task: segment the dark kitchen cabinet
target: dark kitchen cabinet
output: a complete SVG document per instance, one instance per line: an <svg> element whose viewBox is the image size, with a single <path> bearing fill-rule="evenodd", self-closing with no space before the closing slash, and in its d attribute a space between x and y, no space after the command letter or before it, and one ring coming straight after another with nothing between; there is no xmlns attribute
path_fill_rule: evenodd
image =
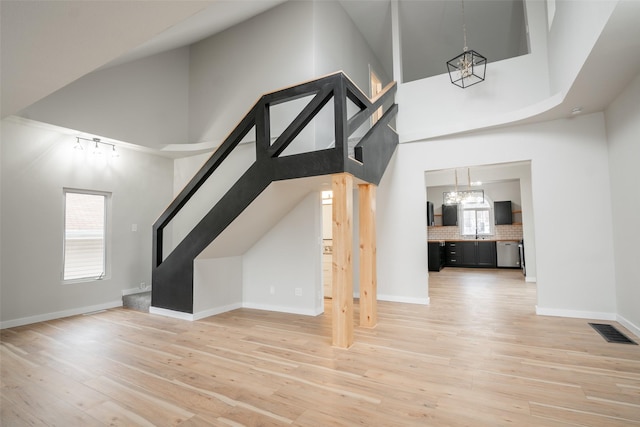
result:
<svg viewBox="0 0 640 427"><path fill-rule="evenodd" d="M494 210L495 224L498 225L512 224L512 205L511 201L501 201L497 202L494 202Z"/></svg>
<svg viewBox="0 0 640 427"><path fill-rule="evenodd" d="M458 247L459 242L445 242L445 265L454 267L459 265L462 258L459 252Z"/></svg>
<svg viewBox="0 0 640 427"><path fill-rule="evenodd" d="M433 226L435 225L434 206L432 202L427 201L427 226Z"/></svg>
<svg viewBox="0 0 640 427"><path fill-rule="evenodd" d="M476 247L475 242L458 242L458 249L461 256L458 264L462 266L473 266L476 262Z"/></svg>
<svg viewBox="0 0 640 427"><path fill-rule="evenodd" d="M476 262L477 267L484 267L495 268L497 267L496 248L496 242L487 242L477 241Z"/></svg>
<svg viewBox="0 0 640 427"><path fill-rule="evenodd" d="M428 242L428 271L440 271L444 267L446 255L445 246L444 242Z"/></svg>
<svg viewBox="0 0 640 427"><path fill-rule="evenodd" d="M446 254L447 256L446 265L450 266L471 267L483 267L494 268L497 266L496 253L496 243L485 241L464 241L462 242L446 242Z"/></svg>
<svg viewBox="0 0 640 427"><path fill-rule="evenodd" d="M443 226L458 226L458 205L442 205L442 218Z"/></svg>

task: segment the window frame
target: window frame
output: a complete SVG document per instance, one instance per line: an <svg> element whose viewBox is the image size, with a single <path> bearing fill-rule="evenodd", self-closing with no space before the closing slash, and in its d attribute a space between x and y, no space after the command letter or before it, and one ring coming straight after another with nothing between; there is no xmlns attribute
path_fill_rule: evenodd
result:
<svg viewBox="0 0 640 427"><path fill-rule="evenodd" d="M111 206L112 192L73 188L63 187L62 208L63 213L62 218L62 266L60 275L62 284L68 284L94 282L111 278ZM104 248L103 249L103 262L104 270L102 275L68 279L65 278L67 231L66 217L67 211L67 193L90 195L100 196L104 197L104 212L103 235Z"/></svg>
<svg viewBox="0 0 640 427"><path fill-rule="evenodd" d="M493 236L495 232L494 225L493 227L494 219L494 215L493 210L490 203L485 203L479 204L474 204L460 205L459 211L460 209L459 215L461 219L459 222L460 231L460 235L464 237L469 236ZM489 231L487 232L477 233L477 225L478 213L479 211L488 212L488 219ZM475 219L476 229L473 233L466 233L465 226L465 212L470 212L473 211Z"/></svg>

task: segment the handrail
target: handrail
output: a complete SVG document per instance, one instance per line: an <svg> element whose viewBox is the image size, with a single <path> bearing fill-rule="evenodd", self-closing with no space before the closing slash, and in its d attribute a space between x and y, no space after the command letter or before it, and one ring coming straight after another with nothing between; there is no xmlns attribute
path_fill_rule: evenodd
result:
<svg viewBox="0 0 640 427"><path fill-rule="evenodd" d="M166 263L175 263L178 270L192 269L193 259L247 206L271 181L347 172L367 182L378 183L397 144L397 135L387 124L397 112L397 105L393 104L388 106L397 89L395 82L390 83L373 99L369 99L342 71L321 78L263 95L160 216L153 226L153 281L159 280L166 275L175 281L175 275ZM163 230L255 126L256 160L240 179L187 236L175 248L163 261ZM328 103L333 97L335 143L333 147L284 156L282 154L302 131ZM272 143L269 110L272 106L310 96L314 96ZM348 155L348 139L380 107L386 108L386 112L364 135L356 146L354 157ZM239 192L245 195L243 202L234 201L231 208L223 209L220 205L233 199L233 192ZM347 117L347 98L360 110L351 117ZM218 211L224 223L212 219ZM215 230L209 230L205 224L215 224ZM173 256L178 250L189 253Z"/></svg>

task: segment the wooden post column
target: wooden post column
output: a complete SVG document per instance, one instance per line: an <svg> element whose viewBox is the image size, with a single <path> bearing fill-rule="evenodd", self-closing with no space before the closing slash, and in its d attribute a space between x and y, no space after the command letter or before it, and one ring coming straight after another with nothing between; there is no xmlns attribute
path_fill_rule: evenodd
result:
<svg viewBox="0 0 640 427"><path fill-rule="evenodd" d="M365 327L375 327L377 324L377 281L376 258L376 186L372 184L359 184L359 262L360 284L360 326Z"/></svg>
<svg viewBox="0 0 640 427"><path fill-rule="evenodd" d="M353 177L346 173L332 175L333 204L332 208L333 218L332 222L333 242L332 267L332 344L337 347L348 348L353 342L353 268L352 264L353 226L352 220L353 210Z"/></svg>

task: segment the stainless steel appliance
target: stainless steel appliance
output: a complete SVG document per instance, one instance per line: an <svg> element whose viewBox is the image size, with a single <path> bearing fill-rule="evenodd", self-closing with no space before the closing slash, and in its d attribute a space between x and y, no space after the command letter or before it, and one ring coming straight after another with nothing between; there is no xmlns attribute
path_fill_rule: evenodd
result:
<svg viewBox="0 0 640 427"><path fill-rule="evenodd" d="M525 258L524 245L524 241L520 239L519 246L518 244L520 251L520 262L523 275L527 276L526 275L526 267Z"/></svg>
<svg viewBox="0 0 640 427"><path fill-rule="evenodd" d="M496 245L497 263L497 267L517 268L521 268L520 259L520 253L519 246L517 242L497 242Z"/></svg>

